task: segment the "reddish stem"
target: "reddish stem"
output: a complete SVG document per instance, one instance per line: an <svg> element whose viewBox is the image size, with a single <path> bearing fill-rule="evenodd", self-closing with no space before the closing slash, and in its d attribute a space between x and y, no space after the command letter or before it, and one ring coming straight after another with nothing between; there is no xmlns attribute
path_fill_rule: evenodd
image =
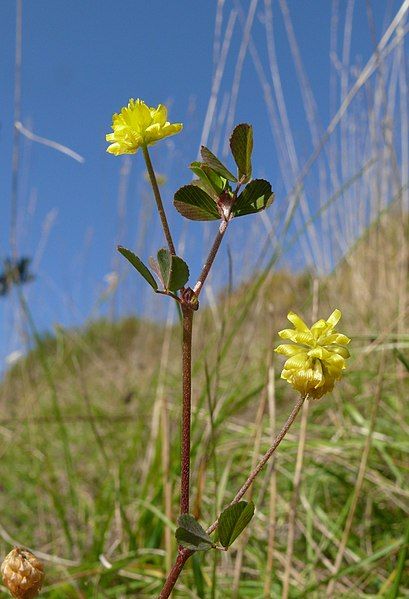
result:
<svg viewBox="0 0 409 599"><path fill-rule="evenodd" d="M182 413L181 436L181 472L180 495L180 514L189 513L190 470L190 444L191 412L191 373L192 339L193 311L187 305L182 305L183 325L182 357L183 369L183 398Z"/></svg>
<svg viewBox="0 0 409 599"><path fill-rule="evenodd" d="M219 229L206 261L198 280L194 288L194 291L197 297L199 296L202 289L205 281L209 273L214 261L227 228L228 224L228 221L222 221L219 227Z"/></svg>
<svg viewBox="0 0 409 599"><path fill-rule="evenodd" d="M164 586L158 598L159 599L167 599L170 595L183 569L185 564L188 559L193 553L192 551L185 549L179 549L179 553L171 570L168 575Z"/></svg>
<svg viewBox="0 0 409 599"><path fill-rule="evenodd" d="M282 428L275 438L272 445L264 455L250 474L245 482L236 494L234 498L227 507L229 507L239 502L253 483L260 472L274 453L279 445L286 435L297 416L304 402L308 396L300 396L297 402ZM210 535L218 526L218 519L205 531Z"/></svg>

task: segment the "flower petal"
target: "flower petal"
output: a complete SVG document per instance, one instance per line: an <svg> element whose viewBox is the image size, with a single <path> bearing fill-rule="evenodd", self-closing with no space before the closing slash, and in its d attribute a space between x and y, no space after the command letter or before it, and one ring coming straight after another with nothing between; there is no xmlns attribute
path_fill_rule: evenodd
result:
<svg viewBox="0 0 409 599"><path fill-rule="evenodd" d="M333 333L329 335L324 335L319 338L319 343L323 345L338 344L344 345L348 344L351 340L350 338L343 334L334 332L335 333Z"/></svg>
<svg viewBox="0 0 409 599"><path fill-rule="evenodd" d="M162 127L162 137L170 136L179 133L183 128L183 124L181 123L176 123L172 124L168 123Z"/></svg>
<svg viewBox="0 0 409 599"><path fill-rule="evenodd" d="M342 314L340 310L339 309L335 309L328 318L327 321L327 322L333 329L337 325L342 316Z"/></svg>
<svg viewBox="0 0 409 599"><path fill-rule="evenodd" d="M141 133L151 124L152 120L151 113L149 107L141 100L138 98L134 104L129 103L128 108L129 112L128 113L129 123L131 127L140 128Z"/></svg>
<svg viewBox="0 0 409 599"><path fill-rule="evenodd" d="M295 313L291 311L287 314L287 318L294 326L296 330L305 332L309 331L309 329L304 321Z"/></svg>
<svg viewBox="0 0 409 599"><path fill-rule="evenodd" d="M277 333L283 339L287 339L299 344L304 344L310 346L312 346L316 343L312 335L309 331L304 332L300 332L292 329L285 329Z"/></svg>
<svg viewBox="0 0 409 599"><path fill-rule="evenodd" d="M109 146L108 147L106 151L114 155L131 154L135 154L138 148L139 147L130 147L126 145L118 143L114 143Z"/></svg>
<svg viewBox="0 0 409 599"><path fill-rule="evenodd" d="M309 368L311 361L304 351L303 353L299 353L287 359L283 367L287 370L292 370L296 371Z"/></svg>
<svg viewBox="0 0 409 599"><path fill-rule="evenodd" d="M330 349L330 351L339 355L346 359L350 358L350 354L349 350L345 347L338 347L334 346L336 347L326 348L329 349Z"/></svg>
<svg viewBox="0 0 409 599"><path fill-rule="evenodd" d="M166 124L167 120L167 109L165 105L159 104L157 108L156 109L152 108L151 111L151 117L153 122L158 124L163 127Z"/></svg>
<svg viewBox="0 0 409 599"><path fill-rule="evenodd" d="M323 334L331 330L331 328L325 320L321 319L314 323L311 327L311 332L313 335L315 339L317 339Z"/></svg>
<svg viewBox="0 0 409 599"><path fill-rule="evenodd" d="M307 351L298 345L284 344L277 346L274 351L277 353L290 357L302 352L304 353Z"/></svg>

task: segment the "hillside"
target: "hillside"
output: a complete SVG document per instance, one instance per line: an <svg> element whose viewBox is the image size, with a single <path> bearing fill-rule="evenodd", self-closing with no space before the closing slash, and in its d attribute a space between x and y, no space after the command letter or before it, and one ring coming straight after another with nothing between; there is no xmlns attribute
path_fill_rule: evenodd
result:
<svg viewBox="0 0 409 599"><path fill-rule="evenodd" d="M375 225L329 277L319 279L308 273L297 275L282 270L220 297L216 311L206 307L198 312L195 338L193 434L193 503L195 515L207 524L236 491L256 456L267 449L273 432L287 417L296 396L280 377L281 360L271 353L277 331L286 326L285 315L291 308L309 321L312 311L325 318L335 306L345 313L341 329L352 337L350 368L333 394L309 405L298 506L295 516L295 537L291 576L293 597L323 597L344 534L347 549L335 582L335 597L386 597L396 576L409 510L408 463L409 452L408 373L405 367L409 346L407 256L400 221L388 218ZM31 547L47 557L47 582L43 597L154 597L175 546L168 533L177 516L179 386L179 327L168 328L130 317L119 322L97 321L80 330L59 330L44 339L7 373L0 389L2 411L0 440L3 504L0 532L3 555L13 542ZM226 555L220 556L219 584L224 597L261 598L268 579L272 597L278 596L285 560L300 424L299 419L280 448L273 466L268 467L252 490L257 512L249 532ZM196 556L175 597L203 597L212 575L212 560L207 556ZM402 577L399 596L409 597L408 572ZM347 530L351 506L357 506ZM198 513L199 497L203 498L203 510Z"/></svg>

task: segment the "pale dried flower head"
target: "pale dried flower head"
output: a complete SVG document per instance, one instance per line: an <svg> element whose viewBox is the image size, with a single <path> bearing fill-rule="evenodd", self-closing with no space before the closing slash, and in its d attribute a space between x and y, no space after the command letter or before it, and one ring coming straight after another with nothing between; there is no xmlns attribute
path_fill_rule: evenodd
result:
<svg viewBox="0 0 409 599"><path fill-rule="evenodd" d="M37 596L41 588L44 578L44 567L41 561L36 558L31 552L22 548L15 547L5 558L1 566L1 572L5 586L8 588L13 597L17 599L31 599Z"/></svg>

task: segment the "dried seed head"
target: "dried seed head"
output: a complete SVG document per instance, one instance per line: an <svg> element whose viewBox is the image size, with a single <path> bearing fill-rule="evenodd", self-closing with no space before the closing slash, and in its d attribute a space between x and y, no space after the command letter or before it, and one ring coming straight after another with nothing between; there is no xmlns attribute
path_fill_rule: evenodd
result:
<svg viewBox="0 0 409 599"><path fill-rule="evenodd" d="M5 558L1 566L1 572L3 579L5 585L16 599L31 599L37 596L41 588L44 577L44 565L30 552L21 548L15 547Z"/></svg>

